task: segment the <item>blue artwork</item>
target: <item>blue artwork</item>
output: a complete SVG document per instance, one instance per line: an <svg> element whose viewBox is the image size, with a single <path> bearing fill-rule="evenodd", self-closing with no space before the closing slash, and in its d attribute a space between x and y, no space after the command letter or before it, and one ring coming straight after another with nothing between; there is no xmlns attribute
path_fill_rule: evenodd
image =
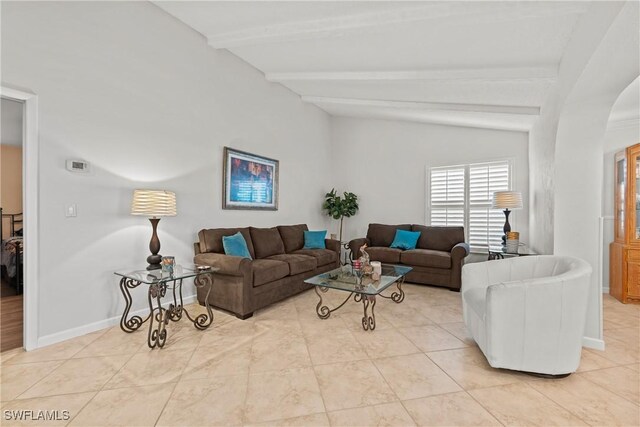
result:
<svg viewBox="0 0 640 427"><path fill-rule="evenodd" d="M224 152L225 179L223 209L256 209L277 210L277 202L278 172L279 162L274 160L225 147Z"/></svg>

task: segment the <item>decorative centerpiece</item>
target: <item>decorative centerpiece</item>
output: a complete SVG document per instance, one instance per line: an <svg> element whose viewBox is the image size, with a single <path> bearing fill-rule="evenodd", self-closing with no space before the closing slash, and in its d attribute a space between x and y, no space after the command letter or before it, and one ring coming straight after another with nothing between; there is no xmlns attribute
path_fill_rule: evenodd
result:
<svg viewBox="0 0 640 427"><path fill-rule="evenodd" d="M518 253L519 241L519 232L511 232L511 231L506 233L506 238L505 251L508 253L514 253L512 254Z"/></svg>
<svg viewBox="0 0 640 427"><path fill-rule="evenodd" d="M374 281L379 281L382 275L382 263L378 261L371 261L370 264L373 269L373 272L371 276Z"/></svg>
<svg viewBox="0 0 640 427"><path fill-rule="evenodd" d="M175 261L175 257L171 256L163 256L161 259L161 268L163 273L173 274L174 272Z"/></svg>

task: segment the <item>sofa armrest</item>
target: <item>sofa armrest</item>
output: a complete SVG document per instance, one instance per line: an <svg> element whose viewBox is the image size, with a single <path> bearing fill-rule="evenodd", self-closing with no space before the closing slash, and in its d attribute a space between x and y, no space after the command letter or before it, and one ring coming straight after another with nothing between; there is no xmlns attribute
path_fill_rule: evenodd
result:
<svg viewBox="0 0 640 427"><path fill-rule="evenodd" d="M335 252L340 256L341 252L341 245L340 241L333 239L325 239L325 243L326 249L328 249Z"/></svg>
<svg viewBox="0 0 640 427"><path fill-rule="evenodd" d="M451 260L452 264L451 269L450 287L455 290L460 290L462 281L461 277L462 269L464 262L465 257L470 253L469 245L463 242L457 244L452 248L451 253Z"/></svg>
<svg viewBox="0 0 640 427"><path fill-rule="evenodd" d="M367 244L367 246L370 246L370 242L369 239L365 238L358 238L350 241L348 245L351 252L350 257L351 260L356 259L360 257L361 256L360 249L364 244Z"/></svg>
<svg viewBox="0 0 640 427"><path fill-rule="evenodd" d="M215 253L205 253L203 254L199 254L194 257L194 263L198 265L208 265L219 269L218 274L221 274L235 276L246 276L251 274L251 259L241 257Z"/></svg>
<svg viewBox="0 0 640 427"><path fill-rule="evenodd" d="M462 242L457 244L452 248L451 253L452 259L454 258L459 259L463 259L470 254L470 248L468 244L464 242Z"/></svg>
<svg viewBox="0 0 640 427"><path fill-rule="evenodd" d="M199 255L201 253L200 246L199 242L196 242L193 244L194 248L194 253L195 255Z"/></svg>

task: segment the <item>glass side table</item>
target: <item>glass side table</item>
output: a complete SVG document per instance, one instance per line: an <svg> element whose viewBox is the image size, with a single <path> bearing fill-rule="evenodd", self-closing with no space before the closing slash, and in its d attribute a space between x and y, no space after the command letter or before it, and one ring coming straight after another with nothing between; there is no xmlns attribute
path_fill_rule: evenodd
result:
<svg viewBox="0 0 640 427"><path fill-rule="evenodd" d="M160 270L121 270L113 273L121 278L119 286L125 299L126 306L120 321L120 327L124 332L131 333L139 329L145 322L149 321L148 342L148 348L163 347L166 341L167 335L166 325L169 321L178 322L185 315L194 325L198 329L203 330L209 327L213 320L213 312L208 302L209 296L213 283L213 273L219 270L213 267L205 268L194 266L189 269L176 264L173 274L164 273ZM194 283L197 288L205 288L207 292L205 302L207 313L192 317L183 306L183 279L194 278ZM133 302L129 291L141 285L148 285L149 315L144 319L138 315L128 316ZM161 299L165 297L168 289L172 290L173 302L166 308L162 307Z"/></svg>
<svg viewBox="0 0 640 427"><path fill-rule="evenodd" d="M488 260L492 260L524 256L538 255L537 253L525 245L518 246L518 252L514 253L506 252L506 247L501 245L497 245L495 246L489 246L488 253Z"/></svg>

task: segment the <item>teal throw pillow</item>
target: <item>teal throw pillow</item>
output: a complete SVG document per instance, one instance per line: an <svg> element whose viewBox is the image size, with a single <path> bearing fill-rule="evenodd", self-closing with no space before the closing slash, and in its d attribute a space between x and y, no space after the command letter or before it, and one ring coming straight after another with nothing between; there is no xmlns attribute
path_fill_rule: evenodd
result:
<svg viewBox="0 0 640 427"><path fill-rule="evenodd" d="M397 248L402 250L406 250L415 249L419 238L422 232L414 232L402 230L396 230L395 238L390 247L393 248Z"/></svg>
<svg viewBox="0 0 640 427"><path fill-rule="evenodd" d="M222 240L224 251L226 255L235 256L239 256L245 258L252 259L246 242L243 236L240 232L238 232L231 236L223 236Z"/></svg>
<svg viewBox="0 0 640 427"><path fill-rule="evenodd" d="M325 241L325 237L328 230L324 230L320 231L304 231L304 249L326 249Z"/></svg>

